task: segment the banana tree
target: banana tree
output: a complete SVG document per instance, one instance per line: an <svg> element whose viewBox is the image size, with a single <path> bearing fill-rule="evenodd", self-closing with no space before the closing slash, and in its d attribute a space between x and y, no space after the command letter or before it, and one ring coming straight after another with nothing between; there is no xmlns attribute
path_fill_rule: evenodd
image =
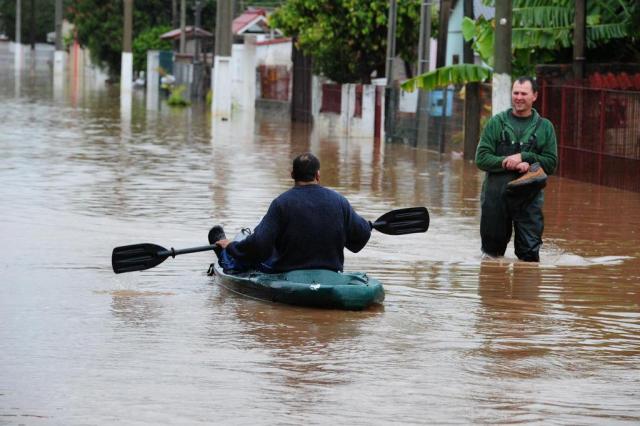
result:
<svg viewBox="0 0 640 426"><path fill-rule="evenodd" d="M558 50L572 47L573 20L575 13L575 2L571 0L515 0L513 8L513 18L512 43L514 49L541 49ZM587 18L586 42L588 48L594 48L612 40L629 37L638 30L634 24L634 19L640 11L637 0L588 0L587 5Z"/></svg>
<svg viewBox="0 0 640 426"><path fill-rule="evenodd" d="M490 68L479 65L469 64L457 64L454 65L442 67L407 80L401 85L402 89L406 91L411 92L417 88L428 90L432 90L439 87L485 81L491 77L492 71Z"/></svg>
<svg viewBox="0 0 640 426"><path fill-rule="evenodd" d="M573 21L575 10L574 0L514 0L513 5L512 47L513 51L513 72L518 75L531 74L536 64L565 60L572 45ZM462 64L443 67L415 77L403 83L403 89L409 91L419 88L429 90L450 85L484 81L491 77L491 72L494 62L494 47L495 21L481 16L473 20L464 17L462 24L462 32L466 41L471 41L473 49L487 66ZM640 4L635 0L588 0L587 17L586 45L591 49L602 47L614 41L632 38L637 40L640 35L640 31L635 23L640 17ZM485 0L484 4L493 5L493 1Z"/></svg>

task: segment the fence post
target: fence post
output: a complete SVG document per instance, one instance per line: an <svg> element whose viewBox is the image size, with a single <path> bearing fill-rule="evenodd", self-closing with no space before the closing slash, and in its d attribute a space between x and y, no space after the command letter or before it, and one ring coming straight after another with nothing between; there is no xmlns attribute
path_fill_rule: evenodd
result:
<svg viewBox="0 0 640 426"><path fill-rule="evenodd" d="M606 119L606 110L605 106L606 96L605 91L601 89L600 92L600 114L599 133L598 156L598 183L602 185L602 167L604 148L605 129Z"/></svg>
<svg viewBox="0 0 640 426"><path fill-rule="evenodd" d="M541 111L541 116L546 117L547 115L547 93L548 93L547 89L547 85L545 80L542 80L541 83L542 100Z"/></svg>
<svg viewBox="0 0 640 426"><path fill-rule="evenodd" d="M560 147L565 146L566 118L566 90L564 84L561 88L561 107L560 128L559 135L560 135L558 144ZM560 168L559 172L562 172L564 161L564 149L559 149L559 160ZM559 175L563 176L563 173L559 173Z"/></svg>

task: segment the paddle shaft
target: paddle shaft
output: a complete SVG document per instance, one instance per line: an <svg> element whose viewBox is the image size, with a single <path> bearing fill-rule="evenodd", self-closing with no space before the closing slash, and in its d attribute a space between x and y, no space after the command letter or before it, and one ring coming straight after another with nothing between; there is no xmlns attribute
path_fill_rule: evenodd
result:
<svg viewBox="0 0 640 426"><path fill-rule="evenodd" d="M148 269L156 266L161 263L169 257L175 257L176 255L215 250L215 245L201 246L176 250L173 248L169 249L153 244L147 243L117 247L113 250L112 257L112 267L115 273L119 273L137 271Z"/></svg>
<svg viewBox="0 0 640 426"><path fill-rule="evenodd" d="M158 257L166 257L170 256L175 258L175 256L179 255L205 251L209 251L214 249L215 245L208 245L206 246L201 246L176 250L173 247L169 250L160 251L157 253Z"/></svg>

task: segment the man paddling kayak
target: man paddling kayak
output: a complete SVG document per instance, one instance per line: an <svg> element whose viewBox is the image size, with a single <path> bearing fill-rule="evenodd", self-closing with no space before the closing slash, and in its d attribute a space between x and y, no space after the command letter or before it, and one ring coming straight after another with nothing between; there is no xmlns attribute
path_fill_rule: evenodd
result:
<svg viewBox="0 0 640 426"><path fill-rule="evenodd" d="M370 237L372 226L369 222L356 213L346 198L337 192L320 185L320 162L312 153L305 153L296 157L293 161L291 176L295 183L293 187L283 193L273 200L266 214L253 232L240 241L231 241L227 239L222 227L217 225L210 229L208 237L210 244L215 244L219 265L227 272L240 272L252 269L259 269L265 272L285 272L304 269L325 269L342 272L344 260L344 247L355 253L366 245Z"/></svg>

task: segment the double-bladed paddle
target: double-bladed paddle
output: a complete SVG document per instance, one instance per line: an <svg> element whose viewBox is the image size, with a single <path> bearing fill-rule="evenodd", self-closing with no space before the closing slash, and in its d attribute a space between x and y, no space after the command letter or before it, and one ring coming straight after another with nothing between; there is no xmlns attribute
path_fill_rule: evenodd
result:
<svg viewBox="0 0 640 426"><path fill-rule="evenodd" d="M213 250L215 245L202 246L178 250L165 248L151 243L142 243L114 248L112 255L112 266L115 273L120 273L144 270L152 268L161 263L169 257L174 257L178 255ZM426 207L414 207L389 211L372 223L372 228L380 232L391 235L399 235L412 233L427 232L429 225L429 215Z"/></svg>
<svg viewBox="0 0 640 426"><path fill-rule="evenodd" d="M404 234L426 232L429 226L429 215L426 207L414 207L408 208L393 210L386 213L380 217L372 224L372 228L380 232L391 235L400 235Z"/></svg>

